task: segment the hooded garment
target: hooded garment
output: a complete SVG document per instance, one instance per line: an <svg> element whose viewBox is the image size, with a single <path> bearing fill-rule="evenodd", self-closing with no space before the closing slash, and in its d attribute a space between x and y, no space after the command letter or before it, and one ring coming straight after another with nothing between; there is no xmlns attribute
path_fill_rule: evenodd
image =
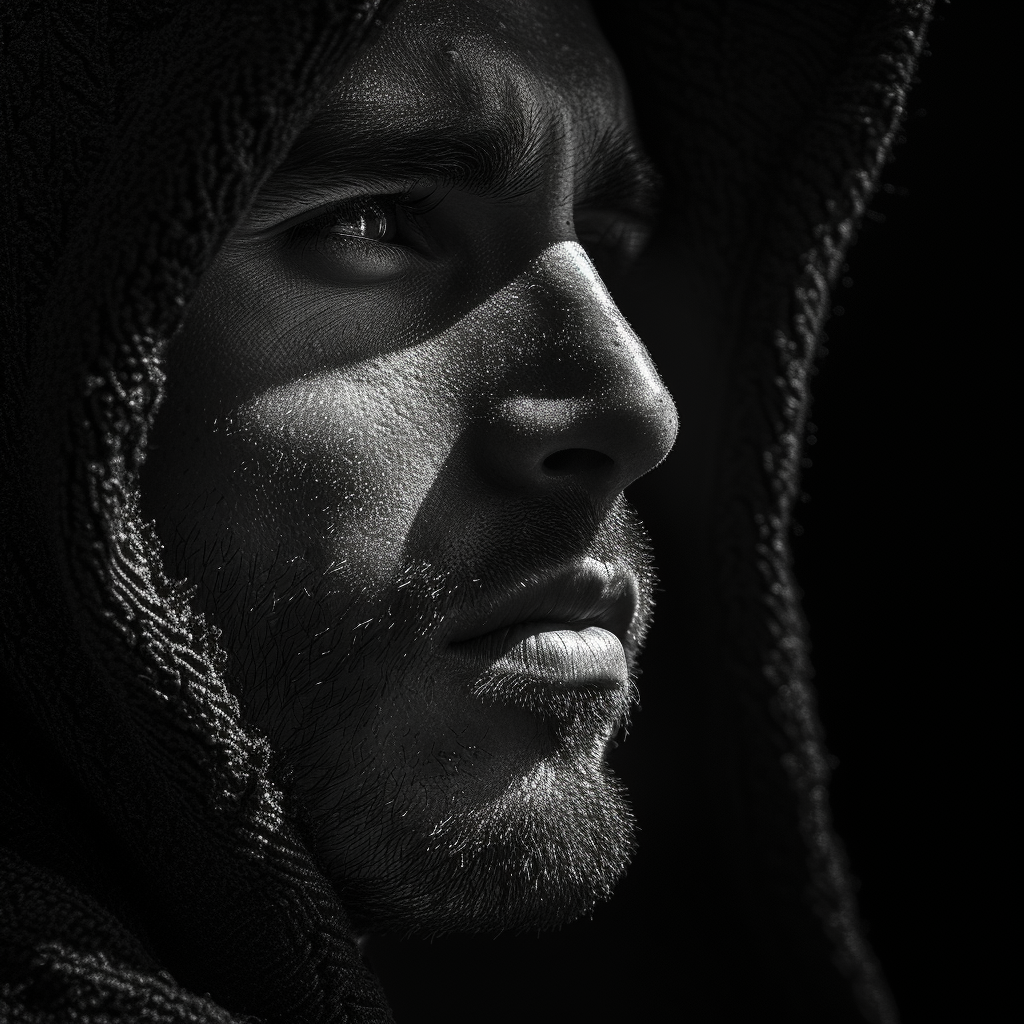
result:
<svg viewBox="0 0 1024 1024"><path fill-rule="evenodd" d="M3 716L0 728L0 1020L373 1022L392 1019L381 986L360 954L343 905L320 869L265 741L245 725L224 680L215 635L191 605L187 582L167 579L157 543L138 512L137 477L163 386L161 360L202 277L259 187L361 46L368 45L394 4L337 0L108 0L13 1L3 8L3 368L0 410L3 420ZM687 650L644 664L647 677L667 677L680 719L673 803L654 810L680 827L679 868L648 915L658 941L609 933L628 964L655 947L679 982L678 1019L833 1022L897 1020L880 971L860 931L844 856L829 824L827 763L811 690L804 628L787 545L811 369L831 287L893 141L931 7L915 0L695 0L679 3L596 4L599 19L626 72L644 145L667 180L664 228L648 256L645 338L673 391L674 281L684 267L703 282L704 311L720 342L720 385L707 428L707 513L687 518L671 462L637 486L636 500L654 535L664 591L656 619L689 616ZM449 1019L438 1003L423 1007L420 1019ZM662 932L666 904L679 946ZM493 1006L480 1019L505 1020Z"/></svg>

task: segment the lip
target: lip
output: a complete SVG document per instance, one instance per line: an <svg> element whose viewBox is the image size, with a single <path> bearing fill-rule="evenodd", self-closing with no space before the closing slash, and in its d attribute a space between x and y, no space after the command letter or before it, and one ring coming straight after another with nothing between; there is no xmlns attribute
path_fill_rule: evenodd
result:
<svg viewBox="0 0 1024 1024"><path fill-rule="evenodd" d="M565 688L592 687L617 690L628 685L628 661L625 648L638 605L638 586L633 576L609 564L588 557L575 562L555 574L529 580L485 603L487 607L454 626L449 642L449 651L461 659L503 674L523 675Z"/></svg>

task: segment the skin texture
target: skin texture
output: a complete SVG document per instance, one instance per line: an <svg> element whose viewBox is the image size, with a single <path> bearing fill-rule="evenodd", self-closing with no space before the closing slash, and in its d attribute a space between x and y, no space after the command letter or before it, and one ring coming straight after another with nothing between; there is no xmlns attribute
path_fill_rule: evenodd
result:
<svg viewBox="0 0 1024 1024"><path fill-rule="evenodd" d="M280 770L306 810L320 856L357 922L372 929L422 933L555 926L589 910L623 872L634 843L629 805L605 761L609 740L629 717L637 652L649 621L651 576L646 539L622 497L623 487L662 461L676 437L676 411L647 353L611 299L594 265L626 263L643 241L650 189L637 174L628 95L616 63L585 8L569 3L425 3L409 2L337 85L309 139L301 139L211 267L167 358L168 397L158 416L142 481L143 508L156 523L171 571L197 584L197 600L222 632L231 676L247 716L281 754ZM553 619L569 632L563 654L499 656L511 641L503 629L482 644L457 645L515 617ZM492 142L496 169L451 174L452 156L434 144L469 130ZM594 622L606 629L590 648L573 638ZM392 157L397 150L420 159L419 173Z"/></svg>

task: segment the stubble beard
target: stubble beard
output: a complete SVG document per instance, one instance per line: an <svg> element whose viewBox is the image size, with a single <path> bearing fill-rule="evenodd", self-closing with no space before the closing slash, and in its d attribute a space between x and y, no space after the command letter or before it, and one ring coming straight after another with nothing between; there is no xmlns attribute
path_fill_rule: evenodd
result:
<svg viewBox="0 0 1024 1024"><path fill-rule="evenodd" d="M611 894L635 850L635 825L625 789L605 762L607 741L626 724L635 693L635 667L627 693L572 695L553 719L530 700L534 682L522 680L520 707L502 708L535 739L519 758L450 736L436 742L401 718L411 704L426 717L457 694L486 716L486 703L468 691L486 692L486 678L458 686L436 674L429 641L444 619L472 590L465 575L420 562L405 566L383 598L354 602L332 615L346 582L342 573L317 573L301 561L262 570L257 580L241 555L234 583L222 573L216 592L204 587L209 618L223 629L233 684L248 719L267 735L277 754L278 781L295 794L313 846L356 928L380 934L436 936L456 932L496 933L555 928L588 913ZM577 525L565 549L537 550L537 570L551 568L576 552L585 533L587 554L626 565L640 580L640 609L629 643L633 664L649 623L653 577L646 534L622 501L598 524Z"/></svg>

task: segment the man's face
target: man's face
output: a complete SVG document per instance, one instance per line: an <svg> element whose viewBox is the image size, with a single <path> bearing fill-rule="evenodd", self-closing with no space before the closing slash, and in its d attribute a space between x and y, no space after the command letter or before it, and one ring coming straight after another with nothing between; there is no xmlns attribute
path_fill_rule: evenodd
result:
<svg viewBox="0 0 1024 1024"><path fill-rule="evenodd" d="M623 487L661 461L675 439L676 412L646 352L610 298L580 240L598 262L624 263L648 231L651 180L637 151L625 82L587 11L570 2L408 2L347 73L216 259L167 358L167 401L159 414L142 480L144 511L155 520L173 573L190 578L229 655L228 673L251 721L268 734L309 815L320 855L357 921L368 927L436 932L557 925L589 909L621 875L632 846L632 817L604 756L631 706L635 659L650 612L650 573L645 539L622 497Z"/></svg>

